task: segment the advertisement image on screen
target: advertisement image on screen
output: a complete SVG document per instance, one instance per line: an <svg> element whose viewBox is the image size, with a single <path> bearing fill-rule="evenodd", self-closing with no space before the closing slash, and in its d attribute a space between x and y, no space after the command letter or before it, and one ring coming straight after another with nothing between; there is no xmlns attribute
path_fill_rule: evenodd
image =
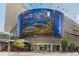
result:
<svg viewBox="0 0 79 59"><path fill-rule="evenodd" d="M37 12L39 13L30 14L27 16L23 17L23 28L22 33L25 35L31 36L36 35L48 35L52 34L53 30L53 20L50 16L50 12Z"/></svg>
<svg viewBox="0 0 79 59"><path fill-rule="evenodd" d="M41 36L54 36L52 35L58 36L58 37L63 35L63 21L64 23L63 18L63 14L62 13L58 11L54 11L51 9L32 9L34 10L29 10L20 14L18 24L19 31L17 31L21 34L18 36L23 37L28 37Z"/></svg>

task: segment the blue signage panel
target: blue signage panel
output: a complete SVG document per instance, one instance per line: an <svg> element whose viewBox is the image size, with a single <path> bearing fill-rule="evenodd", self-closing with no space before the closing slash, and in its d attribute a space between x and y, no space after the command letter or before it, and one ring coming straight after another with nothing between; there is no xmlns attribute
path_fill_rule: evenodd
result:
<svg viewBox="0 0 79 59"><path fill-rule="evenodd" d="M54 35L57 37L62 37L64 34L64 14L56 10L55 9L54 18Z"/></svg>
<svg viewBox="0 0 79 59"><path fill-rule="evenodd" d="M17 37L21 37L22 35L22 22L23 24L22 14L20 14L18 19L17 26Z"/></svg>
<svg viewBox="0 0 79 59"><path fill-rule="evenodd" d="M54 35L56 37L62 37L64 34L63 35L64 31L64 14L60 12L55 10L55 11L51 9L45 9L41 8L43 9L37 9L29 10L24 12L19 15L18 23L17 27L18 25L17 30L17 37L32 37L33 36L34 38L35 35L39 36L40 35L44 36L48 36L52 35L50 36Z"/></svg>

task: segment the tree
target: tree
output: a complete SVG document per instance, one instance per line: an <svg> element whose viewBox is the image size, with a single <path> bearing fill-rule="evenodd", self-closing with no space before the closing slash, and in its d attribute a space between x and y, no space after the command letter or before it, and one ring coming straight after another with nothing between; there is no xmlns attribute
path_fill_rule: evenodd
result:
<svg viewBox="0 0 79 59"><path fill-rule="evenodd" d="M61 41L61 48L63 52L67 51L68 47L68 42L64 37Z"/></svg>
<svg viewBox="0 0 79 59"><path fill-rule="evenodd" d="M20 48L24 48L25 45L23 41L22 43L22 40L16 39L16 40L12 42L12 46Z"/></svg>
<svg viewBox="0 0 79 59"><path fill-rule="evenodd" d="M70 47L69 45L70 49L68 49L72 52L75 51L75 43L73 42L71 42L69 43Z"/></svg>

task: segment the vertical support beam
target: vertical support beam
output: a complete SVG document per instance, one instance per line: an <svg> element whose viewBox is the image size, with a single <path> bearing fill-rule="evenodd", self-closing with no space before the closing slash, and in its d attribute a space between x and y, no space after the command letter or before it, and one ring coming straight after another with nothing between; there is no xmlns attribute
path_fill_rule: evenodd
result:
<svg viewBox="0 0 79 59"><path fill-rule="evenodd" d="M9 35L8 46L8 54L10 51L10 33Z"/></svg>
<svg viewBox="0 0 79 59"><path fill-rule="evenodd" d="M51 46L51 53L53 49L52 48L52 43Z"/></svg>
<svg viewBox="0 0 79 59"><path fill-rule="evenodd" d="M60 44L60 46L60 52L62 49Z"/></svg>
<svg viewBox="0 0 79 59"><path fill-rule="evenodd" d="M37 45L37 52L39 52L39 45Z"/></svg>

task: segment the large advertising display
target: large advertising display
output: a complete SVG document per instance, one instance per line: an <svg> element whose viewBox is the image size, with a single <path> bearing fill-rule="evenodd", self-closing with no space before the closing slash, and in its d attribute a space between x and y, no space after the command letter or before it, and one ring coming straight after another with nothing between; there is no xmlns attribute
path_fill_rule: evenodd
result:
<svg viewBox="0 0 79 59"><path fill-rule="evenodd" d="M45 9L41 8L43 9L35 9L26 11L20 14L19 17L17 29L17 33L18 35L16 36L21 37L33 37L41 35L42 36L50 36L55 35L53 36L59 37L63 36L63 33L64 29L63 31L64 26L63 28L64 20L64 15L60 12L55 10L49 9Z"/></svg>

